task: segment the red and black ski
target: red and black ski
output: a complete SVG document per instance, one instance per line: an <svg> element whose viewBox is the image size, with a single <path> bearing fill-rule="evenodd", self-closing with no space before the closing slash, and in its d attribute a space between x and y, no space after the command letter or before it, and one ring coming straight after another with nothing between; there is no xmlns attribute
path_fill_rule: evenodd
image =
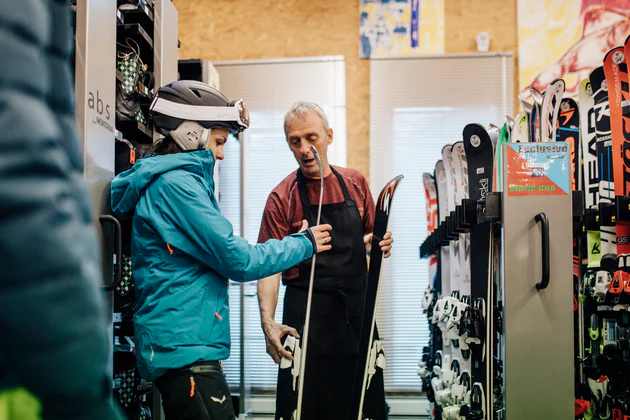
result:
<svg viewBox="0 0 630 420"><path fill-rule="evenodd" d="M627 65L625 57L624 48L620 46L612 49L607 53L604 59L604 70L608 91L612 140L612 153L613 159L615 195L618 201L623 196L630 196L630 90ZM616 220L617 266L618 270L614 273L609 290L609 297L614 303L618 303L630 270L630 260L626 261L630 255L630 220Z"/></svg>

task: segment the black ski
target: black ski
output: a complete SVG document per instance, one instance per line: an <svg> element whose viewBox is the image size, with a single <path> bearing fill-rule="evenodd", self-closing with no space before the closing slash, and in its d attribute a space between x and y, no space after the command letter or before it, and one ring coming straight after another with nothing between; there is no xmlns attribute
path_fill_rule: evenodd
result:
<svg viewBox="0 0 630 420"><path fill-rule="evenodd" d="M375 317L383 254L378 244L386 234L392 202L396 189L403 177L399 175L389 182L380 193L376 205L370 260L359 343L353 391L350 408L350 419L363 420L363 404L367 385L369 354L372 349L375 325Z"/></svg>
<svg viewBox="0 0 630 420"><path fill-rule="evenodd" d="M488 388L486 347L491 343L486 343L486 328L487 314L492 312L492 303L488 302L489 272L490 233L491 225L487 223L471 225L470 230L471 297L472 305L462 321L462 328L468 335L466 340L472 352L472 382L482 389L484 394L488 396ZM492 191L493 180L494 146L491 137L484 127L478 124L468 124L463 131L463 138L468 166L469 188L469 198L472 203L485 203L487 192Z"/></svg>

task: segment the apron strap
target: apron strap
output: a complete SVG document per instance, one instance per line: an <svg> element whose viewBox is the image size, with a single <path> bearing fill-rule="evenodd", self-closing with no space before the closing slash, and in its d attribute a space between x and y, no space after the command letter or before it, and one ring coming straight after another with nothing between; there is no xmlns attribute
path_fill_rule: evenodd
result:
<svg viewBox="0 0 630 420"><path fill-rule="evenodd" d="M308 193L305 182L305 178L301 170L299 168L297 171L297 178L298 190L300 197L301 202L305 212L311 207L310 199ZM344 197L345 201L353 201L350 195L347 187L342 177L336 169L331 165L331 171L336 177L342 190Z"/></svg>
<svg viewBox="0 0 630 420"><path fill-rule="evenodd" d="M331 169L334 174L335 174L343 193L345 201L352 201L352 198L351 198L348 190L343 178L335 168L331 165Z"/></svg>

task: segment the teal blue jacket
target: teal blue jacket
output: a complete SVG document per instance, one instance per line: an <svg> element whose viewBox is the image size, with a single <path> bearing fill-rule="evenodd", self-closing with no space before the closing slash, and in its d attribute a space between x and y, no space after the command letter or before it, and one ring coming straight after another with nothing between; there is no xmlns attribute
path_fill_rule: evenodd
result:
<svg viewBox="0 0 630 420"><path fill-rule="evenodd" d="M18 386L25 387L39 399L43 408L42 419L85 420L111 420L124 418L113 406L111 362L103 293L98 289L102 283L98 239L93 225L88 190L84 179L83 154L75 129L74 94L71 66L73 41L68 0L0 0L0 212L0 391Z"/></svg>
<svg viewBox="0 0 630 420"><path fill-rule="evenodd" d="M230 356L230 331L228 297L228 279L239 281L256 280L285 270L312 256L314 247L308 232L289 236L281 241L271 240L263 244L251 245L243 238L233 235L233 228L229 221L221 215L215 194L213 178L214 158L210 150L153 156L141 159L129 170L117 176L112 183L111 198L113 212L122 219L133 217L132 230L132 251L133 270L138 306L134 318L138 367L143 378L154 380L170 369L181 368L200 361L223 360Z"/></svg>

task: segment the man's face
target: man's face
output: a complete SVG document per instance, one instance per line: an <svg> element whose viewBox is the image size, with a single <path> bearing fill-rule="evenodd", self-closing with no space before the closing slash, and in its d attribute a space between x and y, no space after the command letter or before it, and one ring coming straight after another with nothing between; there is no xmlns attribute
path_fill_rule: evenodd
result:
<svg viewBox="0 0 630 420"><path fill-rule="evenodd" d="M317 113L313 111L309 111L305 118L295 117L287 122L286 133L288 143L304 175L309 177L318 178L320 175L318 164L311 150L311 146L315 147L320 157L324 170L328 169L327 152L328 145L332 143L333 137L333 131L330 127L327 133L324 128L321 120Z"/></svg>

